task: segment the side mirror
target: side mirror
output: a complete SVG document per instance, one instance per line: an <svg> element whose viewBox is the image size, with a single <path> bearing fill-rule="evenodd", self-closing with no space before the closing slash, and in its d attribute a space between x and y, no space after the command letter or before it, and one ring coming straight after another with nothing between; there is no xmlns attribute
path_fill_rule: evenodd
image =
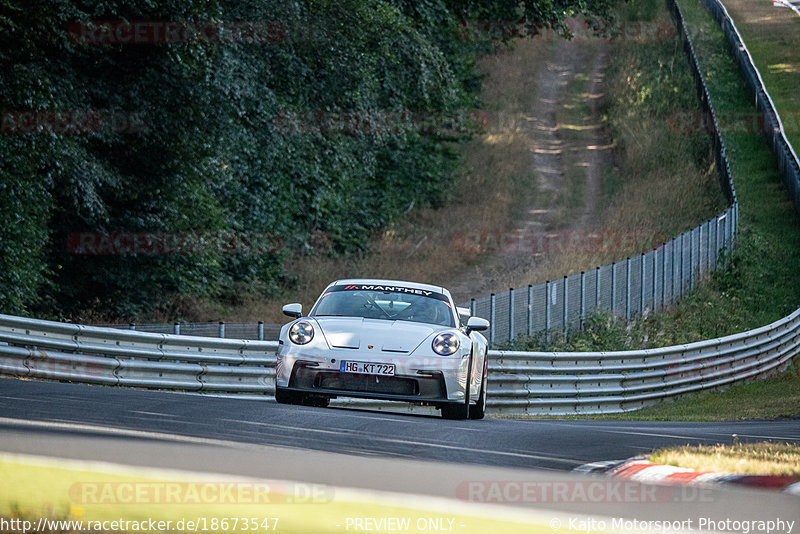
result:
<svg viewBox="0 0 800 534"><path fill-rule="evenodd" d="M470 317L467 322L467 333L474 331L483 331L488 330L490 324L488 320L478 317Z"/></svg>
<svg viewBox="0 0 800 534"><path fill-rule="evenodd" d="M302 305L299 303L293 303L282 306L283 313L289 317L298 318L302 316Z"/></svg>

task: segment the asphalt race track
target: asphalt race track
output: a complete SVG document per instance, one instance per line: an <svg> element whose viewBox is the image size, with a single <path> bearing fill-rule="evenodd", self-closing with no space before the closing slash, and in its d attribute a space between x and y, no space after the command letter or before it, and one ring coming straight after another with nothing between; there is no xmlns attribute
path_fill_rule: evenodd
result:
<svg viewBox="0 0 800 534"><path fill-rule="evenodd" d="M279 405L270 402L77 384L0 379L0 451L86 460L97 460L132 465L301 481L373 490L456 497L467 481L565 481L587 480L585 476L568 472L581 464L595 461L622 459L668 445L731 442L735 433L740 441L766 440L800 442L800 423L796 420L752 422L698 423L486 419L482 421L446 421L438 417ZM737 488L676 488L666 500L633 507L629 502L592 503L548 502L547 509L586 514L616 514L643 519L698 517L797 519L800 529L800 498L785 494ZM519 506L542 506L542 503L510 503Z"/></svg>
<svg viewBox="0 0 800 534"><path fill-rule="evenodd" d="M176 434L182 436L361 455L556 470L571 470L580 465L599 460L625 459L664 446L687 444L730 443L735 433L742 442L766 440L800 442L800 421L701 423L486 419L482 421L448 421L438 417L363 411L341 408L317 408L281 405L270 402L66 383L22 381L3 379L0 383L0 400L5 418L56 423L73 423L129 430Z"/></svg>

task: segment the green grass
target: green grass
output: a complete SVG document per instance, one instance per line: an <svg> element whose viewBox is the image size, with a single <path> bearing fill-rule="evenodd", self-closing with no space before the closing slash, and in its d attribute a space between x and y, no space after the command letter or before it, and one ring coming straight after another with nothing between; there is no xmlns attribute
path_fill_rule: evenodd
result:
<svg viewBox="0 0 800 534"><path fill-rule="evenodd" d="M611 199L615 197L621 186L621 179L618 170L609 165L605 167L604 171L603 190L603 198L602 198L604 205L608 205Z"/></svg>

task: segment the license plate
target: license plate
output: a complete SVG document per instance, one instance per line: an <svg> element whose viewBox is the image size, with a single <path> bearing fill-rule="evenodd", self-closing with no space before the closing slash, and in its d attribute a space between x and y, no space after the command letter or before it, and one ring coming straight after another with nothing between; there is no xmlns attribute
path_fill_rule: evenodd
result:
<svg viewBox="0 0 800 534"><path fill-rule="evenodd" d="M340 361L340 371L349 373L370 374L374 375L391 376L395 375L395 364L374 363L351 361Z"/></svg>

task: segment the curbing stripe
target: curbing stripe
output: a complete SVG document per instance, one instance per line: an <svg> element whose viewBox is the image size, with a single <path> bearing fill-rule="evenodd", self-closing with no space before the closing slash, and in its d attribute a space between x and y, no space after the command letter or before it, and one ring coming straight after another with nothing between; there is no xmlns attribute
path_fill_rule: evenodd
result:
<svg viewBox="0 0 800 534"><path fill-rule="evenodd" d="M662 482L679 485L717 485L730 484L776 491L781 491L795 495L800 495L800 477L776 475L749 475L726 473L706 472L651 462L644 457L638 456L623 462L595 462L579 466L575 471L595 473L602 473L614 478L630 479L641 482ZM603 465L609 466L603 469Z"/></svg>

